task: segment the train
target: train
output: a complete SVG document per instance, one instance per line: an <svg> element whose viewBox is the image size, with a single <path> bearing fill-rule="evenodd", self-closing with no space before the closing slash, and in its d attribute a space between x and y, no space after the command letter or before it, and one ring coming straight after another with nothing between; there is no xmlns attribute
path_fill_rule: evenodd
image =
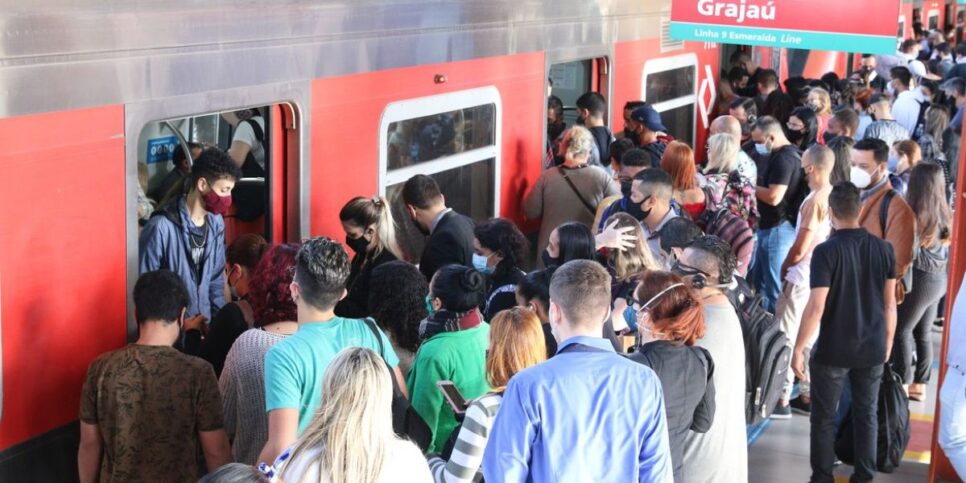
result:
<svg viewBox="0 0 966 483"><path fill-rule="evenodd" d="M718 81L735 46L679 41L669 38L671 0L493 1L371 0L356 2L293 0L122 0L106 3L93 0L7 2L0 14L5 39L0 46L0 481L70 481L76 478L77 421L81 386L90 361L137 338L130 293L138 274L138 189L151 189L168 172L174 147L192 142L228 147L233 127L224 114L258 107L265 120L265 177L241 182L263 185L269 196L265 214L254 221L226 215L227 238L256 231L275 244L323 235L342 238L337 210L352 196L381 194L393 202L406 246L418 251L420 240L398 203L400 185L414 173L436 177L450 206L477 219L503 215L531 232L537 225L522 215L521 200L542 171L547 141L547 95L550 91L570 107L585 91L598 91L609 101L608 124L616 133L623 129L622 104L640 98L655 106L674 136L695 146L703 146L715 109ZM795 59L783 49L757 48L751 50L760 64L788 74L848 69L851 58L845 53L799 53ZM898 32L910 36L914 14L931 27L958 18L956 1L930 2L903 0Z"/></svg>

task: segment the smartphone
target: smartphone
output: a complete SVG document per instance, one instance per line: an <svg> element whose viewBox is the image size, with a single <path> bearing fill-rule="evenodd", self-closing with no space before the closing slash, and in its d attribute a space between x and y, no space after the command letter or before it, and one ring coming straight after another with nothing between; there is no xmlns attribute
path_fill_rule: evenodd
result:
<svg viewBox="0 0 966 483"><path fill-rule="evenodd" d="M441 380L436 383L443 394L444 398L452 409L457 415L461 415L465 413L467 406L467 402L453 382L446 380Z"/></svg>

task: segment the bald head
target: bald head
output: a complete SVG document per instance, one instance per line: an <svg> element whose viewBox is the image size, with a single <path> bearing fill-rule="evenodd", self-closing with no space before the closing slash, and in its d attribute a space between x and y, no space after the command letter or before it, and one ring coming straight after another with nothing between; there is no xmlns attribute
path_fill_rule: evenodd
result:
<svg viewBox="0 0 966 483"><path fill-rule="evenodd" d="M803 155L803 165L808 165L812 166L818 171L825 174L831 173L835 163L835 156L833 151L829 148L823 145L815 144L805 151Z"/></svg>
<svg viewBox="0 0 966 483"><path fill-rule="evenodd" d="M732 135L740 144L741 138L741 125L738 119L729 115L723 115L715 118L710 127L710 132L712 135L722 133Z"/></svg>

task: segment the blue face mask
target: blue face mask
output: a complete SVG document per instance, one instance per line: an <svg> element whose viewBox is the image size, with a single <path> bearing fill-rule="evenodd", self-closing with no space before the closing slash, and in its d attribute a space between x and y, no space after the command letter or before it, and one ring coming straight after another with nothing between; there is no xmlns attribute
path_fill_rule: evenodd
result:
<svg viewBox="0 0 966 483"><path fill-rule="evenodd" d="M494 271L494 267L488 267L488 261L489 257L473 253L472 257L472 261L474 268L481 272L485 274L490 274Z"/></svg>
<svg viewBox="0 0 966 483"><path fill-rule="evenodd" d="M760 143L756 143L755 148L758 154L763 155L768 155L770 152L767 147L766 144Z"/></svg>
<svg viewBox="0 0 966 483"><path fill-rule="evenodd" d="M425 299L425 302L428 315L431 316L435 314L435 311L433 307L431 302L432 298L428 293Z"/></svg>
<svg viewBox="0 0 966 483"><path fill-rule="evenodd" d="M888 170L891 172L895 173L897 169L899 160L899 157L895 155L890 155L888 159Z"/></svg>

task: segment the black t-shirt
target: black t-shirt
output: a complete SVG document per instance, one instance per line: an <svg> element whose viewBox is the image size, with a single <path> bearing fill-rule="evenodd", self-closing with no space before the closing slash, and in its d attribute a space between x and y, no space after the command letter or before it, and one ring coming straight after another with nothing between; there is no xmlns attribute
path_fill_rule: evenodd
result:
<svg viewBox="0 0 966 483"><path fill-rule="evenodd" d="M886 336L884 291L886 281L896 277L896 264L893 249L889 243L870 234L863 228L836 230L828 240L815 248L811 261L810 288L828 287L829 291L822 317L815 355L816 360L821 364L846 368L865 368L884 363L885 358Z"/></svg>
<svg viewBox="0 0 966 483"><path fill-rule="evenodd" d="M609 153L610 144L615 139L609 128L605 126L590 127L589 130L594 138L599 150L600 156L600 164L607 167L610 162L610 151Z"/></svg>
<svg viewBox="0 0 966 483"><path fill-rule="evenodd" d="M789 201L795 199L799 187L801 175L801 151L796 147L789 144L771 153L766 163L759 164L758 179L757 185L767 188L771 185L786 185L788 188L779 204L775 206L770 205L759 200L758 204L760 215L759 229L767 229L776 227L785 219Z"/></svg>

